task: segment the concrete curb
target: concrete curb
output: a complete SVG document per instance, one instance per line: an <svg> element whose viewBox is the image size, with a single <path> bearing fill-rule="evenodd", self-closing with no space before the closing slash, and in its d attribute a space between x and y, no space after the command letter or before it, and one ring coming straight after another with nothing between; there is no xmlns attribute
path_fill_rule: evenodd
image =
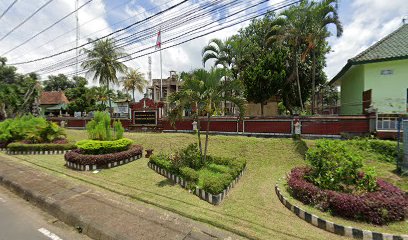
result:
<svg viewBox="0 0 408 240"><path fill-rule="evenodd" d="M246 169L246 165L244 168L238 176L233 180L229 186L220 193L216 195L214 195L196 187L195 191L189 191L197 196L201 199L206 201L214 205L219 205L226 196L228 193L235 185L243 175ZM180 185L182 187L186 189L188 188L189 182L186 181L182 178L165 170L154 164L150 162L148 162L148 166L153 170L165 177Z"/></svg>
<svg viewBox="0 0 408 240"><path fill-rule="evenodd" d="M142 157L142 153L141 153L134 156L124 160L120 160L112 162L102 166L100 165L95 164L91 165L86 165L77 163L73 163L68 161L66 161L66 165L67 167L75 170L84 171L90 171L95 170L101 168L112 168L126 164L139 159Z"/></svg>
<svg viewBox="0 0 408 240"><path fill-rule="evenodd" d="M119 239L123 240L138 239L167 239L171 240L184 239L206 240L215 238L220 239L241 239L237 235L218 229L213 228L192 220L164 210L157 210L143 205L125 201L113 195L109 196L104 193L85 186L76 184L42 172L27 166L18 164L0 157L0 184L36 206L93 239L104 240Z"/></svg>
<svg viewBox="0 0 408 240"><path fill-rule="evenodd" d="M11 151L7 149L1 151L6 151L6 154L11 155L51 155L64 154L70 151L71 150L52 150L34 151Z"/></svg>
<svg viewBox="0 0 408 240"><path fill-rule="evenodd" d="M351 237L351 238L369 240L380 240L384 239L391 240L408 240L408 235L397 235L382 233L375 232L338 224L328 221L317 216L313 214L307 212L301 208L289 202L287 198L282 195L277 183L275 186L275 191L281 203L288 209L297 215L298 217L315 226L326 231L342 236Z"/></svg>

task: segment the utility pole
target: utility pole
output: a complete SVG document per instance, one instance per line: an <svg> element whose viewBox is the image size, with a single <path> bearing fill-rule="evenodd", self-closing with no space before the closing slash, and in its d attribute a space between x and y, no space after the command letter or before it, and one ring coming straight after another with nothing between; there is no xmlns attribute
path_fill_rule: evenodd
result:
<svg viewBox="0 0 408 240"><path fill-rule="evenodd" d="M79 15L78 10L79 0L76 0L75 4L76 16L76 70L75 74L76 78L78 76L79 68L78 58L79 54L79 48L78 50L79 42L80 33L79 26Z"/></svg>
<svg viewBox="0 0 408 240"><path fill-rule="evenodd" d="M151 56L148 56L148 76L149 86L150 84L153 88L152 87L153 94L151 95L154 95L155 89L154 85L153 87L152 78L152 61ZM146 94L149 95L148 90L148 86L146 89Z"/></svg>

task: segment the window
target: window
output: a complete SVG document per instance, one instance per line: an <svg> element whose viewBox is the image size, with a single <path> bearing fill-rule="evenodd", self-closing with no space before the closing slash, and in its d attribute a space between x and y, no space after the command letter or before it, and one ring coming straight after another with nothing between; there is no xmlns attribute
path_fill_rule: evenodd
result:
<svg viewBox="0 0 408 240"><path fill-rule="evenodd" d="M398 118L396 117L379 117L377 121L377 129L380 130L397 130L398 128Z"/></svg>

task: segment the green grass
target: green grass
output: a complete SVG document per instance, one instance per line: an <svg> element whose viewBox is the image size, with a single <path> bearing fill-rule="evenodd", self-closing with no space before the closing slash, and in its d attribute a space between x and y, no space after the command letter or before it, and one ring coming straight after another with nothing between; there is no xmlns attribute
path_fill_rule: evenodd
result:
<svg viewBox="0 0 408 240"><path fill-rule="evenodd" d="M294 215L280 203L274 191L274 186L278 179L286 175L293 167L305 164L302 153L304 148L290 139L270 139L224 136L210 136L209 154L226 157L236 157L247 158L247 170L242 178L220 205L214 206L200 199L147 167L148 159L144 158L122 166L107 170L103 170L96 174L89 172L79 172L68 169L64 166L63 156L48 155L20 156L8 157L18 161L22 160L41 168L50 170L54 174L62 175L66 178L74 178L124 196L131 200L147 203L178 213L182 215L223 228L253 239L342 239L342 237L329 233L312 226ZM156 154L162 151L169 153L196 141L196 136L187 134L126 133L125 136L134 140L146 149L152 148ZM356 227L394 233L401 233L401 228L393 226L386 226L379 229L371 225L355 223ZM87 137L86 131L67 130L69 139L78 141ZM384 173L394 177L391 166L387 165L389 170L383 169ZM404 222L401 226L408 230L408 225ZM326 215L316 211L317 215ZM337 217L335 221L343 221Z"/></svg>

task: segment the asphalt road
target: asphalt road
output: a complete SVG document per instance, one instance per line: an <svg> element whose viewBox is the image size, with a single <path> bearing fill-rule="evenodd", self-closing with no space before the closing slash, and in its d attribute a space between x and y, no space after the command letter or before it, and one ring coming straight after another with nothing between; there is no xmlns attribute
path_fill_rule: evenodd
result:
<svg viewBox="0 0 408 240"><path fill-rule="evenodd" d="M71 240L69 239L78 240L89 240L91 239L77 232L72 228L68 226L25 201L1 186L0 187L0 240Z"/></svg>

